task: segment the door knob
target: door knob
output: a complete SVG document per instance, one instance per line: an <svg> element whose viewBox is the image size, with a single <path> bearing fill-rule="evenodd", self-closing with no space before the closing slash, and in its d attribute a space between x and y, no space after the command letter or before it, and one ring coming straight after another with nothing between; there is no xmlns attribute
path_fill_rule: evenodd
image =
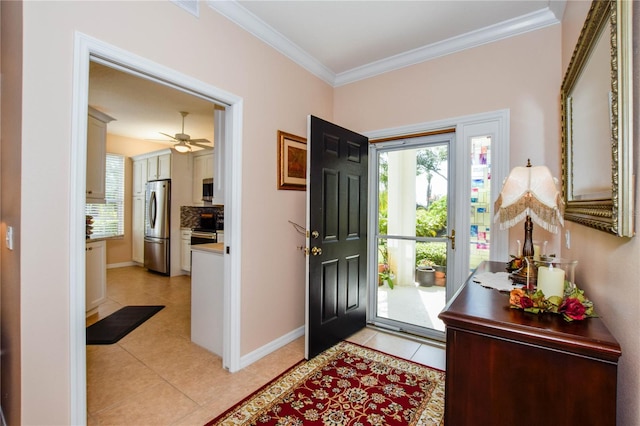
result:
<svg viewBox="0 0 640 426"><path fill-rule="evenodd" d="M451 231L451 235L446 237L449 238L447 239L451 240L451 248L454 249L455 249L455 229L452 229Z"/></svg>
<svg viewBox="0 0 640 426"><path fill-rule="evenodd" d="M312 247L311 252L313 256L321 255L322 253L322 249L318 247Z"/></svg>

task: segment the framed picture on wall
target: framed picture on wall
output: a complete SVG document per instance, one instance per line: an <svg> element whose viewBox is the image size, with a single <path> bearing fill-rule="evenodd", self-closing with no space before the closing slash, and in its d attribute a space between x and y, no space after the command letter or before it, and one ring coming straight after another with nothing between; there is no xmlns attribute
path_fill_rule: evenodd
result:
<svg viewBox="0 0 640 426"><path fill-rule="evenodd" d="M278 175L277 188L280 190L306 190L307 158L307 146L306 139L295 135L278 130Z"/></svg>

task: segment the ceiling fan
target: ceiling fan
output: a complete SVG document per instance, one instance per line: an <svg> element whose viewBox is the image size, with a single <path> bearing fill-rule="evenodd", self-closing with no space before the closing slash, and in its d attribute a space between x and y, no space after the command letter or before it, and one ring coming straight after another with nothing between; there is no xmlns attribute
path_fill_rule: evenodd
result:
<svg viewBox="0 0 640 426"><path fill-rule="evenodd" d="M181 153L186 153L191 151L193 146L195 146L206 149L214 149L210 141L206 139L191 139L190 135L184 133L184 124L185 118L189 113L184 111L180 111L182 118L182 129L181 133L177 133L173 136L159 131L159 133L172 139L178 142L172 147L178 152Z"/></svg>

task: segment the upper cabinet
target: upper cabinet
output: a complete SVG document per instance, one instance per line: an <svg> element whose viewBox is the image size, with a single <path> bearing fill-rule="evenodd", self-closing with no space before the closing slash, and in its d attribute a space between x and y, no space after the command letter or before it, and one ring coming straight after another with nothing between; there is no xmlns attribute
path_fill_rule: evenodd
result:
<svg viewBox="0 0 640 426"><path fill-rule="evenodd" d="M170 149L163 150L137 155L132 157L133 163L132 177L133 197L145 196L146 184L148 181L164 179L171 179L172 175L171 166L172 168L172 153Z"/></svg>
<svg viewBox="0 0 640 426"><path fill-rule="evenodd" d="M192 186L193 190L193 203L196 205L203 205L203 179L212 178L214 177L214 156L212 152L207 154L193 154L193 182Z"/></svg>
<svg viewBox="0 0 640 426"><path fill-rule="evenodd" d="M115 119L89 106L88 109L87 134L86 186L86 203L105 203L105 183L106 161L106 143L107 123Z"/></svg>
<svg viewBox="0 0 640 426"><path fill-rule="evenodd" d="M151 157L147 159L147 181L157 180L164 179L171 179L171 152Z"/></svg>

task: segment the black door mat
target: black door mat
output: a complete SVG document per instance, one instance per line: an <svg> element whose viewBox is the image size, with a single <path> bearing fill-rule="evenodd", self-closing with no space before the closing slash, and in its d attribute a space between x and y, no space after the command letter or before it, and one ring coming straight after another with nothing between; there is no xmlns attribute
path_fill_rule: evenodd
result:
<svg viewBox="0 0 640 426"><path fill-rule="evenodd" d="M128 334L159 311L165 306L126 306L90 326L86 328L86 345L106 345L115 343Z"/></svg>

